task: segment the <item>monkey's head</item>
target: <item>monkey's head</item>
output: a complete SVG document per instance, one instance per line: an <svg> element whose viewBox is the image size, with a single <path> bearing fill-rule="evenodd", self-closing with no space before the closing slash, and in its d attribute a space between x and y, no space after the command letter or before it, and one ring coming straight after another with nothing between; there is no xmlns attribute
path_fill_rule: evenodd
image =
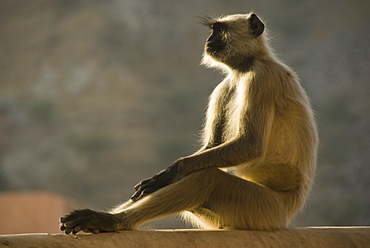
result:
<svg viewBox="0 0 370 248"><path fill-rule="evenodd" d="M212 32L205 44L205 51L202 63L207 66L214 67L220 67L219 63L221 63L232 69L235 69L243 72L248 71L250 66L253 61L253 57L261 46L263 41L260 38L264 30L264 25L257 16L256 14L252 13L248 14L239 14L222 17L217 19L211 18L206 18L202 19L204 24L210 28Z"/></svg>

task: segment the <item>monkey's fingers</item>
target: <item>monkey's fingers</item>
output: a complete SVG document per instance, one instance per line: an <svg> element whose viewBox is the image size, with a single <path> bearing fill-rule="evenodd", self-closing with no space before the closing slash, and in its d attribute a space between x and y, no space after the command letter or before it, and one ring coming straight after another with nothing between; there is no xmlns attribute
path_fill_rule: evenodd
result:
<svg viewBox="0 0 370 248"><path fill-rule="evenodd" d="M140 182L133 187L135 189L133 190L138 190L138 188L146 184L152 180L152 178L148 178L150 179L146 179Z"/></svg>
<svg viewBox="0 0 370 248"><path fill-rule="evenodd" d="M142 194L144 193L141 191L137 191L131 196L131 200L135 202L139 200L144 196Z"/></svg>
<svg viewBox="0 0 370 248"><path fill-rule="evenodd" d="M154 184L162 185L161 187L157 187L159 188L164 187L162 186L167 185L170 183L171 179L172 178L168 177L168 169L165 170L163 170L158 173L150 178L144 180L135 185L134 188L137 191L141 186L141 188L145 187L144 188L148 187L148 184L150 188L152 184Z"/></svg>
<svg viewBox="0 0 370 248"><path fill-rule="evenodd" d="M138 188L138 190L132 195L131 200L134 201L134 202L139 200L146 196L147 196L154 192L158 190L158 188Z"/></svg>

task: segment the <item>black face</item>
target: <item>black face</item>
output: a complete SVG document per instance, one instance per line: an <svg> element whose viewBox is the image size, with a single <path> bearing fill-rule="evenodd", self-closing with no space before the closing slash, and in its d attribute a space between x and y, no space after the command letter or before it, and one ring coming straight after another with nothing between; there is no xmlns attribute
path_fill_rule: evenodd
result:
<svg viewBox="0 0 370 248"><path fill-rule="evenodd" d="M216 23L211 23L210 26L212 28L212 32L206 43L206 52L211 55L215 55L225 49L226 45L226 43L224 39L225 32L227 31L227 25L224 23L218 22L214 22Z"/></svg>

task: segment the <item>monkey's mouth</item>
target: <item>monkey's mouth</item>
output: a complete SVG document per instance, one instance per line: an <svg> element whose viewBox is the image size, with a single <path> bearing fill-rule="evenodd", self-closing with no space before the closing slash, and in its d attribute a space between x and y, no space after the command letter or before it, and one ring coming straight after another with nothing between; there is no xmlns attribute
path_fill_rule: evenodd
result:
<svg viewBox="0 0 370 248"><path fill-rule="evenodd" d="M207 53L208 54L214 56L216 55L225 49L226 44L223 42L219 41L217 42L207 42L206 45L205 49Z"/></svg>

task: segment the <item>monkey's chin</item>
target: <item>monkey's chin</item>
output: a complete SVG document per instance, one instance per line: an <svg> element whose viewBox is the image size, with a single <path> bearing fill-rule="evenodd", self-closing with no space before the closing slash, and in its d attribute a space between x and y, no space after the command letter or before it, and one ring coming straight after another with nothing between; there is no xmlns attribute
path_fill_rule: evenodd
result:
<svg viewBox="0 0 370 248"><path fill-rule="evenodd" d="M220 59L220 52L211 48L207 47L205 50L206 55L207 55L213 59L219 62L221 61L219 61Z"/></svg>
<svg viewBox="0 0 370 248"><path fill-rule="evenodd" d="M229 69L227 65L222 62L220 58L218 58L218 54L216 53L210 53L205 50L201 63L202 65L207 67L209 68L213 68L220 69L222 73L223 73L227 74L229 71Z"/></svg>

